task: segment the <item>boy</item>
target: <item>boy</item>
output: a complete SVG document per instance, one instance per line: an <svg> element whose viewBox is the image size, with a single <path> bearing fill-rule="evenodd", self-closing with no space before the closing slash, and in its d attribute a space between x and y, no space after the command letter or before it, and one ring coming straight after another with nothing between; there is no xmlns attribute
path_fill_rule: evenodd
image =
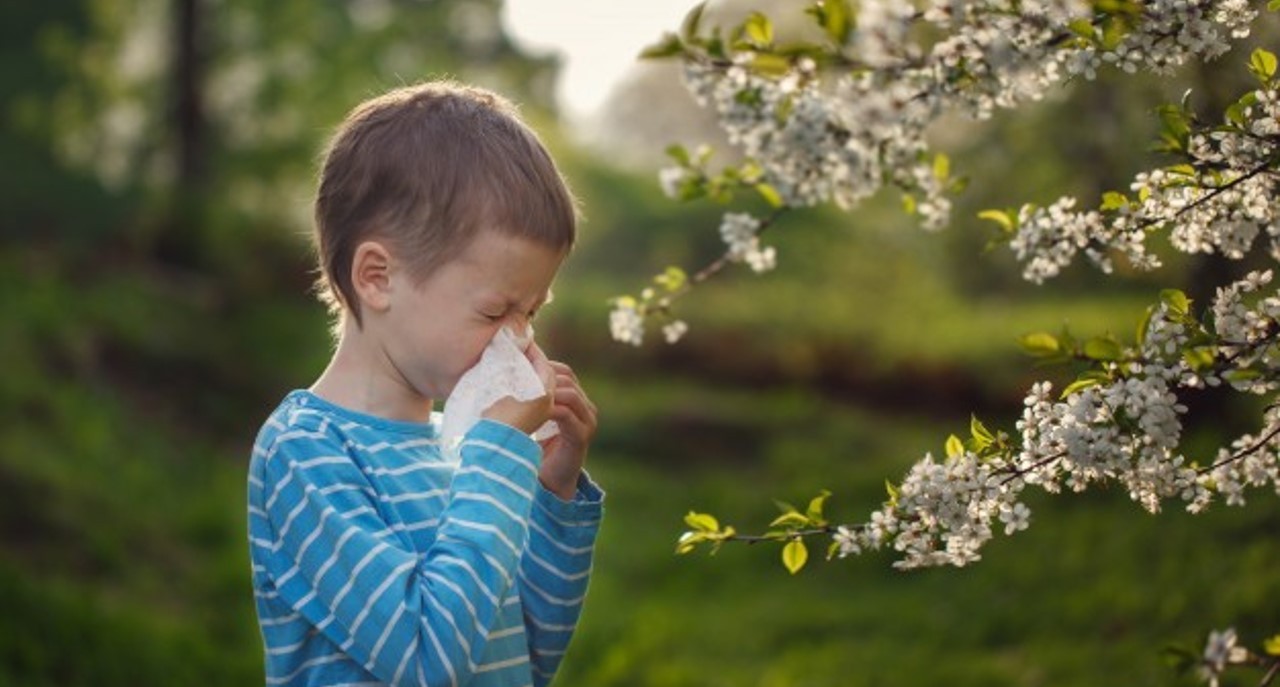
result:
<svg viewBox="0 0 1280 687"><path fill-rule="evenodd" d="M567 365L547 360L535 344L526 353L548 392L534 401L499 400L464 436L457 453L441 452L434 401L444 399L503 326L522 333L547 296L551 281L575 238L574 202L547 152L506 101L484 90L437 82L396 90L353 109L334 137L324 159L314 208L321 284L338 316L338 343L330 363L310 389L291 392L265 423L253 448L248 489L252 575L270 685L544 685L554 674L581 612L601 510L602 492L581 470L596 426L596 410ZM560 433L539 446L528 435L550 418Z"/></svg>

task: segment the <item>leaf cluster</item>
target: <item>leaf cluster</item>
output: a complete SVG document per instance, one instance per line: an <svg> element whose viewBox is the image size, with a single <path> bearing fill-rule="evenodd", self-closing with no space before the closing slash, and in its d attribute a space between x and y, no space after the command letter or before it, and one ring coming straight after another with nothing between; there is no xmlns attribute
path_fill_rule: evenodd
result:
<svg viewBox="0 0 1280 687"><path fill-rule="evenodd" d="M740 541L750 543L777 542L782 544L781 561L790 574L797 574L809 561L809 550L804 540L808 536L830 533L835 529L824 514L825 503L832 493L824 489L809 502L803 511L788 503L780 501L775 502L781 514L770 522L767 531L760 535L739 535L733 526L724 526L712 515L691 511L684 518L684 523L691 528L680 535L676 548L676 554L686 554L695 550L699 545L710 544L710 552L713 556L726 541ZM833 543L828 547L827 556L828 560L838 552L838 546Z"/></svg>

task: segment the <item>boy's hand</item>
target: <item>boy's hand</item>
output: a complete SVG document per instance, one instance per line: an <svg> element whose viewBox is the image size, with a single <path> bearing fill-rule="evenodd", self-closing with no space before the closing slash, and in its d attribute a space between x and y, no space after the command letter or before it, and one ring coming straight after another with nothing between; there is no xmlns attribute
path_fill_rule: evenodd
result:
<svg viewBox="0 0 1280 687"><path fill-rule="evenodd" d="M520 401L510 396L499 399L483 413L482 417L504 423L527 434L533 433L547 421L553 417L553 408L555 404L556 388L558 373L536 345L531 345L526 354L542 381L547 393L542 396L526 401Z"/></svg>
<svg viewBox="0 0 1280 687"><path fill-rule="evenodd" d="M544 487L562 499L568 501L572 500L576 492L578 479L584 465L589 444L597 430L597 409L581 387L572 369L563 363L550 360L549 364L555 373L554 404L550 416L558 425L560 432L543 443L543 459L538 478Z"/></svg>

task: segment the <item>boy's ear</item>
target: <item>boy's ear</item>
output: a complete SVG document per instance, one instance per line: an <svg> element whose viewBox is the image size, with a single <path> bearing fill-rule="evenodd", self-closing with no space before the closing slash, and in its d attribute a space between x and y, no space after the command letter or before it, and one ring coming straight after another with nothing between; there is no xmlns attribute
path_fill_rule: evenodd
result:
<svg viewBox="0 0 1280 687"><path fill-rule="evenodd" d="M392 257L385 245L377 241L369 240L357 245L352 262L352 287L361 302L362 309L368 309L376 311L385 311L390 305Z"/></svg>

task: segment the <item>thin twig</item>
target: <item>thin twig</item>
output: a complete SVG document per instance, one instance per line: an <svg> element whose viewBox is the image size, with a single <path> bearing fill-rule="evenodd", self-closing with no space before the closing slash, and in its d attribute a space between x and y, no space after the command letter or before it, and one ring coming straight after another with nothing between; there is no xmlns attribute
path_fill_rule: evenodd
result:
<svg viewBox="0 0 1280 687"><path fill-rule="evenodd" d="M1180 217L1186 213L1197 208L1223 193L1246 181L1251 179L1268 170L1280 162L1280 156L1274 156L1263 163L1233 180L1221 186L1214 187L1210 192L1176 211L1172 217L1153 217L1136 224L1132 230L1144 230L1154 225Z"/></svg>
<svg viewBox="0 0 1280 687"><path fill-rule="evenodd" d="M1272 662L1270 667L1259 683L1259 687L1266 687L1272 683L1278 674L1280 674L1280 660L1276 660Z"/></svg>
<svg viewBox="0 0 1280 687"><path fill-rule="evenodd" d="M1067 457L1067 452L1059 452L1061 453L1049 456L1024 469L1020 469L1016 467L1009 468L1011 472L1006 479L1001 482L1001 487L1014 480L1060 459Z"/></svg>
<svg viewBox="0 0 1280 687"><path fill-rule="evenodd" d="M1271 432L1252 446L1218 462L1208 467L1199 470L1197 474L1204 474L1212 471L1220 467L1241 459L1249 455L1258 451L1269 443L1280 434L1280 423Z"/></svg>
<svg viewBox="0 0 1280 687"><path fill-rule="evenodd" d="M776 535L745 535L735 534L724 539L728 541L736 541L748 544L754 544L764 542L774 542L820 535L829 535L837 530L834 526L829 525L818 528L787 532Z"/></svg>

